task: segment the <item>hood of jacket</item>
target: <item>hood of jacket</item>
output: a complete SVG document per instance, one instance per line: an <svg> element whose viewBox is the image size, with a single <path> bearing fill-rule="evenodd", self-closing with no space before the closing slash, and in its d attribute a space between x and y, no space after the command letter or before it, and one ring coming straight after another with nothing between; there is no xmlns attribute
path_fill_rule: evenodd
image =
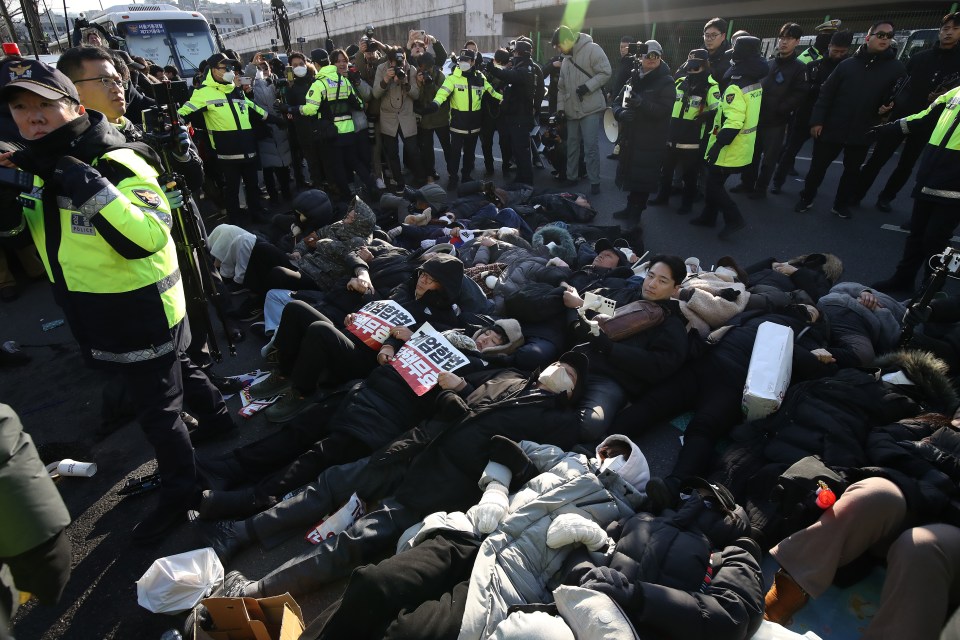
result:
<svg viewBox="0 0 960 640"><path fill-rule="evenodd" d="M212 71L208 70L203 82L203 86L211 88L225 94L231 93L231 92L238 87L232 83L222 83L217 81L213 78Z"/></svg>
<svg viewBox="0 0 960 640"><path fill-rule="evenodd" d="M948 372L949 368L947 364L929 352L914 350L903 350L889 353L878 357L874 364L884 373L901 370L914 385L898 385L897 390L910 397L924 406L947 415L952 415L960 399L953 387Z"/></svg>
<svg viewBox="0 0 960 640"><path fill-rule="evenodd" d="M420 268L440 283L447 299L452 302L458 300L462 286L464 269L463 263L457 257L447 254L437 254L423 262Z"/></svg>
<svg viewBox="0 0 960 640"><path fill-rule="evenodd" d="M497 355L501 354L506 355L512 353L524 344L525 340L520 323L514 319L508 318L495 320L494 324L498 326L505 332L507 339L503 345L488 348L480 352L484 355ZM475 341L488 327L483 327L475 332L472 337Z"/></svg>
<svg viewBox="0 0 960 640"><path fill-rule="evenodd" d="M581 50L588 44L592 43L593 41L592 37L589 34L580 32L579 36L572 47L569 55L572 57L577 55L577 53Z"/></svg>
<svg viewBox="0 0 960 640"><path fill-rule="evenodd" d="M769 70L766 60L761 55L754 55L732 65L725 75L725 79L735 82L741 86L755 83L765 78Z"/></svg>

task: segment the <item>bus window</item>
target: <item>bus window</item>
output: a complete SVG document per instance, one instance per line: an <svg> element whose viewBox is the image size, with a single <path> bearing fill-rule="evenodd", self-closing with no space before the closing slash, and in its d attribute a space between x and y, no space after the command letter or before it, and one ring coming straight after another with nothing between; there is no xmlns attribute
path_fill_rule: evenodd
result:
<svg viewBox="0 0 960 640"><path fill-rule="evenodd" d="M201 20L155 20L157 21L125 22L118 25L121 37L125 38L127 51L134 56L140 56L161 66L172 65L176 66L184 77L193 76L202 61L210 57L214 51L213 41L207 24Z"/></svg>
<svg viewBox="0 0 960 640"><path fill-rule="evenodd" d="M933 46L938 40L938 30L930 29L922 29L914 32L910 34L898 57L902 62L906 63L909 58L918 53Z"/></svg>

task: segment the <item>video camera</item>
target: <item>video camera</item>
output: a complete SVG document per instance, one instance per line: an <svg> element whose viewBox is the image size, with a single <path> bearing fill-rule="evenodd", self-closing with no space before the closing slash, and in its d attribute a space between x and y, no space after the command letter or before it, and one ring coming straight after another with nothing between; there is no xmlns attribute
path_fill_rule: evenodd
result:
<svg viewBox="0 0 960 640"><path fill-rule="evenodd" d="M405 61L405 57L404 53L399 51L394 54L394 59L395 64L394 71L397 78L402 81L406 79L406 73L402 67Z"/></svg>
<svg viewBox="0 0 960 640"><path fill-rule="evenodd" d="M565 165L566 159L565 147L563 142L565 135L565 119L557 114L552 114L547 119L547 123L534 129L532 136L537 152L545 157L556 170Z"/></svg>
<svg viewBox="0 0 960 640"><path fill-rule="evenodd" d="M636 56L641 55L639 56L645 55L649 52L649 48L647 44L642 42L637 42L628 44L628 55L636 57Z"/></svg>

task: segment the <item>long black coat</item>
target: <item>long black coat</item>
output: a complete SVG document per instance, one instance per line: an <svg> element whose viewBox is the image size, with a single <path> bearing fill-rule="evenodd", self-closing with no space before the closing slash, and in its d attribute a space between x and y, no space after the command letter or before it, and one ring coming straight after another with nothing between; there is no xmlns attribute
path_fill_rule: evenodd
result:
<svg viewBox="0 0 960 640"><path fill-rule="evenodd" d="M667 65L661 62L659 67L639 79L634 77L626 84L633 89L628 108L637 114L632 122L621 122L621 150L617 173L617 185L624 191L651 193L657 191L660 177L660 171L669 133L669 124L675 100L676 91L673 78ZM624 111L623 98L626 85L613 104L614 114L619 122Z"/></svg>

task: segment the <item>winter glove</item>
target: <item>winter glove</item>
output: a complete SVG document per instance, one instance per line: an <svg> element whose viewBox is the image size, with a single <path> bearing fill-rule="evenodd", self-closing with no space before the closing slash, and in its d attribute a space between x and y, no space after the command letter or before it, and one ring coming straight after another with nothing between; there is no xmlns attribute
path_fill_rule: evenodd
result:
<svg viewBox="0 0 960 640"><path fill-rule="evenodd" d="M644 595L643 590L632 584L624 574L609 567L596 567L583 576L580 586L584 588L589 589L605 594L626 610L635 615L641 612L644 602Z"/></svg>
<svg viewBox="0 0 960 640"><path fill-rule="evenodd" d="M732 288L723 288L719 293L719 297L725 300L730 301L735 301L739 296L741 292L739 290Z"/></svg>
<svg viewBox="0 0 960 640"><path fill-rule="evenodd" d="M708 151L706 155L706 162L708 166L716 165L722 148L720 145L715 143Z"/></svg>
<svg viewBox="0 0 960 640"><path fill-rule="evenodd" d="M188 128L182 125L173 134L171 142L171 148L174 154L181 158L189 154L190 146L190 136Z"/></svg>
<svg viewBox="0 0 960 640"><path fill-rule="evenodd" d="M515 442L503 436L496 435L491 438L490 447L490 460L502 464L510 470L512 475L511 484L511 489L516 490L538 474L538 470L520 446Z"/></svg>
<svg viewBox="0 0 960 640"><path fill-rule="evenodd" d="M480 501L472 510L477 529L482 534L488 534L495 530L506 513L509 502L507 486L495 481L488 484Z"/></svg>
<svg viewBox="0 0 960 640"><path fill-rule="evenodd" d="M547 532L546 540L547 546L553 549L558 549L568 545L582 543L591 551L596 551L607 545L608 537L603 529L597 523L590 520L581 515L572 513L565 513L557 516L550 525Z"/></svg>
<svg viewBox="0 0 960 640"><path fill-rule="evenodd" d="M589 93L589 89L584 83L576 88L576 94L581 101L582 101L585 95Z"/></svg>
<svg viewBox="0 0 960 640"><path fill-rule="evenodd" d="M162 188L167 199L171 210L179 208L184 205L184 199L182 191L174 185L172 188L165 185Z"/></svg>
<svg viewBox="0 0 960 640"><path fill-rule="evenodd" d="M619 122L623 122L627 123L635 121L636 116L636 112L632 109L627 108L625 109L621 109L617 112L616 117Z"/></svg>
<svg viewBox="0 0 960 640"><path fill-rule="evenodd" d="M422 111L422 115L429 115L435 113L439 111L440 105L435 102L430 102L423 106Z"/></svg>

